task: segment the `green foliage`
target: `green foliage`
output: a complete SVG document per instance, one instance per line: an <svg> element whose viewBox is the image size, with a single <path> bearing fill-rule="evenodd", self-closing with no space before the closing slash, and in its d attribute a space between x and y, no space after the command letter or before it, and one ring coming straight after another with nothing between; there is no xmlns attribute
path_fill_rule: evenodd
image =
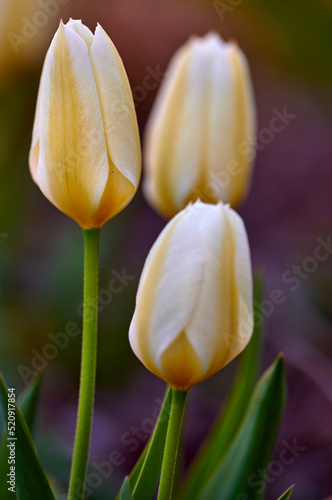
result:
<svg viewBox="0 0 332 500"><path fill-rule="evenodd" d="M293 493L294 485L290 487L282 496L277 499L280 500L289 500L291 497L292 491Z"/></svg>
<svg viewBox="0 0 332 500"><path fill-rule="evenodd" d="M126 477L122 486L120 493L120 499L118 500L132 500L132 498L133 498L130 490L129 479L130 478Z"/></svg>
<svg viewBox="0 0 332 500"><path fill-rule="evenodd" d="M45 472L38 458L29 428L22 413L16 404L15 406L15 437L17 438L15 442L16 454L16 483L19 500L34 500L38 498L45 500L56 500L51 488ZM7 427L8 405L8 391L6 385L2 376L0 376L0 401ZM28 399L31 403L25 402L24 406L29 415L33 415L33 411L31 408L35 403L35 392L38 388L38 383Z"/></svg>
<svg viewBox="0 0 332 500"><path fill-rule="evenodd" d="M167 389L162 408L153 433L129 477L129 482L132 492L132 496L133 500L148 500L152 498L154 494L160 475L166 437L171 403L171 390Z"/></svg>
<svg viewBox="0 0 332 500"><path fill-rule="evenodd" d="M32 432L35 420L41 384L43 375L42 373L38 373L32 380L19 397L17 403L22 413L29 428L30 432ZM0 471L4 471L8 470L8 452L6 434L4 434L1 439L0 452ZM12 500L17 496L8 490L8 485L6 481L0 481L0 498L3 500Z"/></svg>
<svg viewBox="0 0 332 500"><path fill-rule="evenodd" d="M21 411L24 417L30 431L32 434L34 425L37 409L43 373L41 372L36 374L30 383L20 395L18 399L17 404Z"/></svg>
<svg viewBox="0 0 332 500"><path fill-rule="evenodd" d="M253 500L262 500L264 489L260 483L257 488L257 471L267 467L272 455L283 411L285 400L285 381L283 356L280 355L274 363L261 378L256 387L249 406L242 423L230 447L210 479L202 491L200 495L196 496L197 500L203 500L210 498L217 500L232 500L241 494Z"/></svg>
<svg viewBox="0 0 332 500"><path fill-rule="evenodd" d="M207 480L211 477L230 445L242 421L249 401L258 378L261 357L262 343L262 320L255 323L252 339L242 355L240 361L237 376L224 410L217 419L213 428L198 454L195 458L189 471L180 498L186 500L190 500L201 491ZM254 289L255 318L260 318L260 312L257 307L261 303L263 296L263 289L262 278L256 275Z"/></svg>

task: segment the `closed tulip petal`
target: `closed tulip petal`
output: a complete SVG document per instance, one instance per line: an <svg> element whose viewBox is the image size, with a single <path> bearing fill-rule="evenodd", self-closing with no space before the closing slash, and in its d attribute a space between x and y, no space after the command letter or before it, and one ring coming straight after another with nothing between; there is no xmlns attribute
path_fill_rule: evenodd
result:
<svg viewBox="0 0 332 500"><path fill-rule="evenodd" d="M178 208L183 208L191 198L197 199L198 193L193 198L192 194L203 175L204 170L207 166L206 162L205 139L209 131L206 127L207 123L205 116L207 112L206 105L209 90L208 85L208 80L209 60L206 46L199 44L195 39L190 43L197 48L191 50L187 73L187 87L184 93L182 103L178 103L178 127L173 146L173 155L169 167L169 189L173 196L175 203ZM187 124L191 124L190 128Z"/></svg>
<svg viewBox="0 0 332 500"><path fill-rule="evenodd" d="M90 49L93 41L93 34L90 29L83 24L81 20L75 20L71 19L66 23L66 27L70 28L78 34L85 42L88 48Z"/></svg>
<svg viewBox="0 0 332 500"><path fill-rule="evenodd" d="M187 73L191 64L191 53L188 47L183 47L176 55L170 65L165 83L162 87L149 121L146 132L146 163L148 173L145 180L144 191L147 197L154 206L163 213L167 213L167 217L171 217L179 211L176 200L172 196L176 181L174 177L175 171L175 165L181 161L180 157L181 153L176 144L177 139L181 134L181 140L187 144L192 138L192 134L186 135L187 130L183 128L183 103L187 103ZM189 154L188 164L192 165L192 173L193 181L183 172L186 184L183 188L186 192L199 174L198 167L198 155L199 141L191 143ZM191 112L195 121L195 109L186 106L186 115ZM190 95L191 104L193 99Z"/></svg>
<svg viewBox="0 0 332 500"><path fill-rule="evenodd" d="M32 142L30 151L29 156L29 166L31 175L35 183L38 184L38 172L40 149L40 116L41 96L41 92L38 93L35 115L33 130L32 137ZM41 83L45 78L44 69L41 76Z"/></svg>
<svg viewBox="0 0 332 500"><path fill-rule="evenodd" d="M105 195L102 201L98 217L101 221L112 216L123 208L128 203L135 193L139 183L141 163L140 158L139 136L131 90L122 62L112 42L103 29L98 25L92 42L90 56L100 101L106 137L107 151L110 163L109 177Z"/></svg>
<svg viewBox="0 0 332 500"><path fill-rule="evenodd" d="M223 175L224 171L237 161L238 156L237 149L241 132L239 128L239 113L236 109L236 83L230 60L230 50L227 44L217 40L213 37L211 44L209 75L210 90L207 105L206 127L209 131L209 138L206 142L206 166L200 187L202 198L215 203L220 199L226 202L230 201L229 191L231 187L231 180L229 175ZM213 199L208 200L209 196Z"/></svg>
<svg viewBox="0 0 332 500"><path fill-rule="evenodd" d="M227 219L222 212L220 205L215 206L210 210L207 205L201 205L198 211L197 223L199 227L199 237L204 250L204 278L201 288L200 299L187 331L188 336L203 361L201 375L203 375L215 361L221 368L227 359L230 347L227 343L229 334L233 333L234 328L233 321L234 311L237 307L237 294L233 293L234 285L234 245L232 239L232 234ZM204 335L200 334L204 330ZM232 295L229 301L230 294Z"/></svg>
<svg viewBox="0 0 332 500"><path fill-rule="evenodd" d="M201 374L204 380L227 364L244 349L251 337L253 325L252 320L252 284L250 260L250 252L243 223L240 217L226 206L216 205L213 211L204 214L204 210L199 224L201 240L205 247L205 273L199 303L187 332L190 340L196 351L200 352L200 357L204 362ZM204 329L204 337L200 334Z"/></svg>
<svg viewBox="0 0 332 500"><path fill-rule="evenodd" d="M103 124L98 95L90 62L88 48L83 39L71 29L62 24L51 46L45 63L44 78L41 97L41 106L44 112L40 114L40 161L38 169L38 183L43 193L59 207L62 211L76 220L84 228L92 227L97 214L109 173Z"/></svg>
<svg viewBox="0 0 332 500"><path fill-rule="evenodd" d="M199 235L196 227L186 211L172 220L166 231L161 234L151 251L142 275L137 296L137 308L131 326L129 336L132 348L136 354L146 365L149 369L168 381L170 375L168 371L170 364L169 360L174 357L170 352L170 357L163 364L162 355L185 330L191 318L198 303L200 287L203 279L204 265L202 250L199 240ZM188 345L187 352L190 357L194 356L192 347ZM182 362L186 364L186 356L182 356ZM183 345L187 340L183 338Z"/></svg>
<svg viewBox="0 0 332 500"><path fill-rule="evenodd" d="M236 92L235 101L236 105L235 112L238 119L237 125L238 129L238 136L236 140L236 161L238 166L237 173L230 185L230 192L228 201L232 201L232 206L238 206L246 197L250 187L254 154L248 155L248 153L243 151L243 147L251 144L255 140L256 130L256 113L254 103L254 94L252 86L248 64L244 54L235 45L231 45L230 50L232 63L236 77L235 80L235 88Z"/></svg>

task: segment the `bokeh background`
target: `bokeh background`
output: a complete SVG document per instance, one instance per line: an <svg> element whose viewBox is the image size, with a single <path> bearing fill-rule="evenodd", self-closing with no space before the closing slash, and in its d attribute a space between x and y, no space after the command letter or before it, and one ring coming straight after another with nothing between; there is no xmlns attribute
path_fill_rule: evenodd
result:
<svg viewBox="0 0 332 500"><path fill-rule="evenodd" d="M68 480L75 424L80 356L80 336L72 337L65 348L56 348L48 335L62 333L70 323L81 323L83 249L81 229L51 205L32 182L28 169L28 156L36 97L43 58L60 19L79 18L92 29L99 21L116 44L125 64L132 87L142 136L145 124L163 74L174 51L193 34L202 35L212 30L237 41L248 57L252 72L257 102L260 136L255 172L250 196L240 211L248 230L254 267L264 273L266 330L263 366L267 367L279 351L285 351L289 389L287 406L275 453L277 460L286 440L304 448L293 463L284 467L268 485L267 500L277 498L290 484L295 483L294 500L323 500L332 494L332 341L331 337L332 255L322 262L312 261L318 238L331 240L332 202L332 64L332 4L330 0L302 1L227 0L216 2L208 0L53 0L1 0L0 7L0 366L9 386L22 391L33 367L45 367L45 373L36 436L42 460L61 488ZM103 500L116 491L124 474L129 472L145 442L153 414L163 396L164 384L144 369L132 354L127 337L139 277L146 255L165 222L150 209L139 192L129 207L102 230L100 288L106 291L109 280L118 274L127 275L118 294L103 293L100 314L99 350L96 404L92 440L91 460L100 463L114 450L120 451L126 459L88 498ZM185 466L189 463L224 401L235 372L236 361L223 371L191 391L186 427ZM282 131L271 135L265 131L276 111L285 109L293 115ZM271 305L270 298L275 288L283 291L284 303ZM302 273L296 284L288 281L295 273Z"/></svg>

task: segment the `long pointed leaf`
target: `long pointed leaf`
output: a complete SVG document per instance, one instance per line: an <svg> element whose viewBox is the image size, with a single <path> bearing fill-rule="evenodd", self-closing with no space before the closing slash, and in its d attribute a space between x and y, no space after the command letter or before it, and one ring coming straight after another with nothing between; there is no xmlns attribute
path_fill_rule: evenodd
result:
<svg viewBox="0 0 332 500"><path fill-rule="evenodd" d="M42 372L36 374L30 383L20 395L18 399L17 403L23 415L31 433L32 433L38 405L39 396L43 374Z"/></svg>
<svg viewBox="0 0 332 500"><path fill-rule="evenodd" d="M208 483L199 495L193 497L198 500L212 499L217 500L233 500L241 497L253 500L261 500L266 487L265 483L259 476L259 469L266 469L271 458L285 403L285 382L283 357L281 354L276 361L262 377L258 383L243 421L234 441Z"/></svg>
<svg viewBox="0 0 332 500"><path fill-rule="evenodd" d="M280 500L289 500L291 497L292 491L293 493L294 485L292 485L282 496L277 499Z"/></svg>
<svg viewBox="0 0 332 500"><path fill-rule="evenodd" d="M211 476L229 447L243 418L251 396L258 378L261 361L262 342L263 332L261 314L259 310L263 295L263 286L261 276L255 276L254 291L255 324L253 334L249 344L241 356L237 376L224 409L218 417L207 439L191 465L181 492L180 498L184 500L190 500L202 490L203 486Z"/></svg>
<svg viewBox="0 0 332 500"><path fill-rule="evenodd" d="M158 483L160 474L164 450L171 403L171 391L169 388L166 393L162 407L153 433L150 438L137 463L133 469L129 477L129 482L132 493L133 500L148 500L152 498Z"/></svg>
<svg viewBox="0 0 332 500"><path fill-rule="evenodd" d="M15 406L15 433L16 463L17 469L16 484L20 500L33 500L37 499L50 500L56 500L44 470L38 458L30 432L23 416L16 404ZM2 376L0 376L0 400L7 423L7 417L8 393L7 388Z"/></svg>
<svg viewBox="0 0 332 500"><path fill-rule="evenodd" d="M132 500L132 497L129 484L129 480L127 476L124 481L120 492L120 496L119 500Z"/></svg>

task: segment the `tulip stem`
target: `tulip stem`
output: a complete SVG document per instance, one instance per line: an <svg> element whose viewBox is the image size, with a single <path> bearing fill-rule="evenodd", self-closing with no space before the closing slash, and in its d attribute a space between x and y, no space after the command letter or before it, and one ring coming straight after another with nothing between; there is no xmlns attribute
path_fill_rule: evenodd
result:
<svg viewBox="0 0 332 500"><path fill-rule="evenodd" d="M83 321L82 351L80 384L78 410L76 432L71 471L68 500L80 500L84 498L85 483L88 460L94 401L96 370L97 348L97 327L98 305L98 271L99 229L93 229L91 230L84 230L84 298Z"/></svg>
<svg viewBox="0 0 332 500"><path fill-rule="evenodd" d="M172 389L171 409L166 439L159 489L158 500L171 500L173 496L174 483L177 467L178 453L182 430L185 405L188 392L184 391L174 390Z"/></svg>

